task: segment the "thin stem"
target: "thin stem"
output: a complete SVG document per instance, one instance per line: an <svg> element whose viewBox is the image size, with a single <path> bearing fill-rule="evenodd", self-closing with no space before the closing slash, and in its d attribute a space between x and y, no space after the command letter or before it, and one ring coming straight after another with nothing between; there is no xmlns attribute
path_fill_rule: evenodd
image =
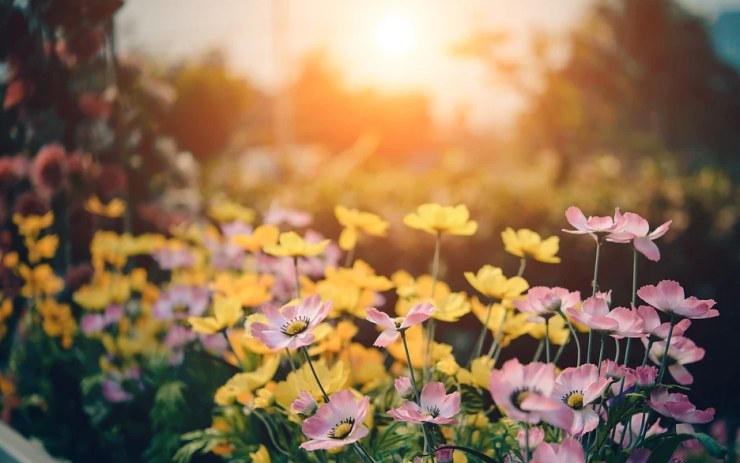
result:
<svg viewBox="0 0 740 463"><path fill-rule="evenodd" d="M550 363L550 350L549 329L549 318L546 318L545 321L545 339L544 337L545 343L546 359L546 363Z"/></svg>
<svg viewBox="0 0 740 463"><path fill-rule="evenodd" d="M592 283L592 297L595 297L598 285L599 262L600 260L601 238L597 236L597 242L595 258L594 265L594 271ZM589 330L586 363L590 363L591 357L592 348L593 334L592 330Z"/></svg>
<svg viewBox="0 0 740 463"><path fill-rule="evenodd" d="M600 347L598 363L598 372L600 375L602 362L603 361L603 357L605 349L605 338L604 334L600 334Z"/></svg>
<svg viewBox="0 0 740 463"><path fill-rule="evenodd" d="M347 253L345 260L345 265L343 265L347 268L350 268L353 264L356 246L350 249Z"/></svg>
<svg viewBox="0 0 740 463"><path fill-rule="evenodd" d="M405 334L405 329L404 331L400 331L400 333L407 361L409 367L410 377L416 400L417 404L421 403L420 402L420 397L418 387L416 381L413 367L411 361L410 353L409 352Z"/></svg>
<svg viewBox="0 0 740 463"><path fill-rule="evenodd" d="M564 319L567 324L572 336L576 344L577 352L577 366L580 366L581 362L581 348L580 341L575 330L570 321L565 314L561 313L560 312L560 316Z"/></svg>
<svg viewBox="0 0 740 463"><path fill-rule="evenodd" d="M275 437L271 426L267 420L263 417L262 417L260 413L255 410L254 415L262 422L266 429L270 440L277 451L278 451L282 454L290 458L290 454L279 445Z"/></svg>
<svg viewBox="0 0 740 463"><path fill-rule="evenodd" d="M560 346L557 351L553 360L553 363L557 365L558 362L565 348L568 343L568 341L567 341L560 345Z"/></svg>
<svg viewBox="0 0 740 463"><path fill-rule="evenodd" d="M295 273L295 281L296 299L300 299L301 290L300 283L299 273L298 262L298 256L294 256L293 258Z"/></svg>
<svg viewBox="0 0 740 463"><path fill-rule="evenodd" d="M673 312L671 312L670 321L670 326L668 336L666 340L666 344L663 356L661 360L661 365L658 376L657 384L662 384L662 380L664 375L667 364L668 357L670 344L675 323L675 316Z"/></svg>
<svg viewBox="0 0 740 463"><path fill-rule="evenodd" d="M638 258L638 254L636 249L633 249L633 261L632 284L632 297L631 302L633 309L636 302L637 280Z"/></svg>
<svg viewBox="0 0 740 463"><path fill-rule="evenodd" d="M644 357L641 366L645 366L649 357L649 353L652 347L653 343L654 342L652 338L649 338L648 341L645 351Z"/></svg>
<svg viewBox="0 0 740 463"><path fill-rule="evenodd" d="M431 353L435 331L435 322L434 318L430 318L427 323L427 337L424 361L424 379L427 380L431 372ZM435 245L432 267L432 285L430 297L434 305L434 299L439 270L439 264L441 249L441 232L436 232Z"/></svg>
<svg viewBox="0 0 740 463"><path fill-rule="evenodd" d="M626 343L626 347L623 359L623 364L624 366L628 366L631 347L632 342L632 338L628 338Z"/></svg>
<svg viewBox="0 0 740 463"><path fill-rule="evenodd" d="M527 463L529 462L531 458L529 440L529 427L530 429L529 423L525 423L525 447L526 461Z"/></svg>
<svg viewBox="0 0 740 463"><path fill-rule="evenodd" d="M291 370L295 372L296 371L296 367L291 354L289 350L286 346L285 350L291 369Z"/></svg>
<svg viewBox="0 0 740 463"><path fill-rule="evenodd" d="M537 362L539 359L542 353L544 345L544 339L543 339L539 341L539 342L533 358L532 362Z"/></svg>
<svg viewBox="0 0 740 463"><path fill-rule="evenodd" d="M482 328L476 343L474 349L468 362L468 367L472 362L472 360L480 356L487 332L488 332L488 325L492 312L493 300L491 300L487 307L487 314Z"/></svg>
<svg viewBox="0 0 740 463"><path fill-rule="evenodd" d="M620 352L620 348L619 339L615 337L616 338L613 338L615 342L615 351L616 349L615 356L615 360L614 360L616 364L619 364Z"/></svg>
<svg viewBox="0 0 740 463"><path fill-rule="evenodd" d="M432 282L431 297L433 300L436 287L438 277L439 267L440 254L441 250L441 233L437 232L436 236L434 253L432 267Z"/></svg>
<svg viewBox="0 0 740 463"><path fill-rule="evenodd" d="M301 348L305 356L307 362L323 396L327 404L329 401L329 397L323 387L311 361L307 348L305 346Z"/></svg>
<svg viewBox="0 0 740 463"><path fill-rule="evenodd" d="M525 270L526 266L526 258L524 257L523 256L520 260L520 265L517 274L517 276L521 277L523 274Z"/></svg>
<svg viewBox="0 0 740 463"><path fill-rule="evenodd" d="M357 440L354 444L354 448L358 450L360 454L363 458L368 460L372 463L376 463L376 462L362 444L358 441Z"/></svg>

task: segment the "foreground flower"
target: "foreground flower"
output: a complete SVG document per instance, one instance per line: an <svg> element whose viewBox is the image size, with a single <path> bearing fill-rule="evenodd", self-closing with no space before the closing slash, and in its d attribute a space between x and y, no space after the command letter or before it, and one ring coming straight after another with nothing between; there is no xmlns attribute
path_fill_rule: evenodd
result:
<svg viewBox="0 0 740 463"><path fill-rule="evenodd" d="M605 378L600 378L597 366L593 364L584 364L577 368L567 368L557 377L553 391L553 397L558 398L575 412L573 422L568 432L577 437L593 430L598 426L599 417L591 404L601 396L610 381Z"/></svg>
<svg viewBox="0 0 740 463"><path fill-rule="evenodd" d="M385 347L398 338L401 332L416 324L422 323L430 318L434 308L431 304L425 303L414 305L405 317L399 317L392 319L389 315L374 308L368 308L366 319L384 329L375 341L374 346L381 347Z"/></svg>
<svg viewBox="0 0 740 463"><path fill-rule="evenodd" d="M196 317L192 316L187 319L190 324L195 331L206 334L213 334L231 327L243 316L243 310L239 302L233 299L221 297L216 297L214 302L213 317Z"/></svg>
<svg viewBox="0 0 740 463"><path fill-rule="evenodd" d="M322 253L330 243L330 240L324 240L317 243L311 243L293 231L279 234L278 244L272 244L266 245L263 249L265 253L275 256L304 257L316 256Z"/></svg>
<svg viewBox="0 0 740 463"><path fill-rule="evenodd" d="M447 394L443 383L439 382L430 382L425 385L421 392L419 404L412 401L405 402L401 407L389 410L388 414L396 420L401 421L420 424L424 423L447 424L455 424L458 422L453 417L460 412L460 403L461 399L459 391Z"/></svg>
<svg viewBox="0 0 740 463"><path fill-rule="evenodd" d="M684 365L700 361L705 356L705 350L697 346L691 339L684 337L674 337L671 341L668 352L667 369L678 383L682 385L688 385L693 383L693 377ZM653 344L650 350L649 355L651 360L659 366L662 362L662 358L665 353L666 343L664 340Z"/></svg>
<svg viewBox="0 0 740 463"><path fill-rule="evenodd" d="M643 305L637 308L638 315L643 319L644 325L644 333L653 340L666 339L670 328L670 323L668 322L661 323L658 313L654 307ZM687 319L683 319L674 325L672 336L683 336L685 332L691 325L691 320Z"/></svg>
<svg viewBox="0 0 740 463"><path fill-rule="evenodd" d="M626 337L639 337L643 335L643 321L636 311L630 310L623 307L618 307L610 311L606 300L598 297L590 297L584 301L581 311L571 307L566 313L575 321L592 329L619 339Z"/></svg>
<svg viewBox="0 0 740 463"><path fill-rule="evenodd" d="M696 319L711 318L719 315L718 310L711 308L717 303L713 300L701 300L694 297L685 298L684 291L680 284L675 281L669 280L664 280L655 285L647 285L640 288L637 292L638 296L646 302L657 309L665 313L672 314L687 318Z"/></svg>
<svg viewBox="0 0 740 463"><path fill-rule="evenodd" d="M489 381L489 389L495 403L511 418L515 420L533 424L543 421L564 429L569 429L573 420L573 412L568 406L551 398L555 383L555 365L537 362L523 365L515 358L506 362L500 370L495 370L491 373Z"/></svg>
<svg viewBox="0 0 740 463"><path fill-rule="evenodd" d="M360 211L357 209L349 209L343 206L337 205L334 210L336 218L344 228L339 239L339 245L341 249L348 251L355 248L359 235L360 231L372 236L385 236L389 225L389 223L373 213Z"/></svg>
<svg viewBox="0 0 740 463"><path fill-rule="evenodd" d="M418 207L416 212L408 214L403 219L404 224L411 228L421 230L434 235L441 233L448 233L452 235L459 235L468 236L473 235L477 230L479 224L475 221L469 220L469 211L465 205L451 206L442 206L438 204L428 203Z"/></svg>
<svg viewBox="0 0 740 463"><path fill-rule="evenodd" d="M551 288L539 286L530 288L524 300L518 300L514 301L514 306L521 312L532 314L528 321L535 322L540 322L559 312L565 313L565 311L573 307L580 302L580 292L577 291L571 292L564 288L557 287Z"/></svg>
<svg viewBox="0 0 740 463"><path fill-rule="evenodd" d="M585 461L585 456L583 448L579 442L572 438L565 438L560 444L542 443L533 454L530 463L577 463Z"/></svg>
<svg viewBox="0 0 740 463"><path fill-rule="evenodd" d="M664 389L658 389L652 393L648 405L654 410L664 416L672 418L683 423L696 424L702 424L710 422L714 418L715 408L709 408L705 410L697 410L695 406L691 404L688 398L685 394L677 393L669 393Z"/></svg>
<svg viewBox="0 0 740 463"><path fill-rule="evenodd" d="M545 263L560 263L561 259L556 256L559 249L559 236L552 236L542 241L540 234L528 229L523 229L515 230L508 226L501 234L506 251L513 255L521 258L530 257L538 261Z"/></svg>
<svg viewBox="0 0 740 463"><path fill-rule="evenodd" d="M574 230L564 229L562 231L573 234L590 234L595 240L597 235L602 235L616 232L621 230L624 222L623 216L619 212L619 208L616 209L614 218L607 216L590 216L586 218L581 209L575 206L571 206L566 210L565 215L567 220L574 228Z"/></svg>
<svg viewBox="0 0 740 463"><path fill-rule="evenodd" d="M649 229L649 224L647 220L635 213L628 212L623 215L623 222L621 230L611 233L606 237L607 241L619 243L625 243L632 242L635 249L646 257L652 261L660 261L660 253L658 248L653 241L663 236L668 230L672 221L669 220L661 225L652 232Z"/></svg>
<svg viewBox="0 0 740 463"><path fill-rule="evenodd" d="M320 295L313 295L303 300L297 305L287 305L278 309L269 304L263 306L262 312L267 319L268 324L256 322L251 325L251 332L254 337L262 342L271 349L296 348L308 346L314 342L313 329L326 318L331 308L331 302L322 303Z"/></svg>
<svg viewBox="0 0 740 463"><path fill-rule="evenodd" d="M368 410L369 402L369 397L365 396L358 403L350 390L343 390L333 394L330 398L328 403L321 405L315 415L305 420L302 426L302 431L310 440L301 444L300 448L311 451L335 448L354 443L368 434L368 429L362 425Z"/></svg>

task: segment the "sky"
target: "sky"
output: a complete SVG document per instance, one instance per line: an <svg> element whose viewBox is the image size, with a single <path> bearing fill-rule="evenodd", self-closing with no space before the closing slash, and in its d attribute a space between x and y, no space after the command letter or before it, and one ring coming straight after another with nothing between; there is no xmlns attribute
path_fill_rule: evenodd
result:
<svg viewBox="0 0 740 463"><path fill-rule="evenodd" d="M388 90L421 89L430 96L434 117L441 122L451 120L460 107L468 108L471 128L479 130L507 126L525 103L524 97L508 86L493 81L483 65L476 61L453 56L449 49L477 30L505 30L511 37L511 53L525 46L527 38L536 30L559 36L584 15L592 0L359 0L127 0L116 18L119 47L122 53L142 52L165 63L197 58L214 49L223 49L230 68L265 90L272 91L296 73L302 56L317 49L324 49L354 88L372 86ZM711 20L722 10L740 10L740 0L680 0L683 5Z"/></svg>

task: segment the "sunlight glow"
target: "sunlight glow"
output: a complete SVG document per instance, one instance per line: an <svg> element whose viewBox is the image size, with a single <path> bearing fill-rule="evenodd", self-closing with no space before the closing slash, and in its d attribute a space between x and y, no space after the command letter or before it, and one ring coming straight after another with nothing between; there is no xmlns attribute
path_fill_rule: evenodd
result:
<svg viewBox="0 0 740 463"><path fill-rule="evenodd" d="M414 25L406 17L395 15L383 18L378 25L376 33L376 40L381 49L389 53L401 54L409 51L414 41Z"/></svg>

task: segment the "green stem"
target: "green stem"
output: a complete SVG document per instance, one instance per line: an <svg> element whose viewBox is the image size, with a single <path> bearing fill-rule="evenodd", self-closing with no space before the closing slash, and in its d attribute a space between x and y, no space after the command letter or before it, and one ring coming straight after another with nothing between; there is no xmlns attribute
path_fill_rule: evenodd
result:
<svg viewBox="0 0 740 463"><path fill-rule="evenodd" d="M598 285L599 263L600 259L601 239L600 237L597 237L597 244L594 265L594 273L592 283L592 297L595 297ZM592 348L593 334L592 330L589 330L586 363L590 363L591 357Z"/></svg>
<svg viewBox="0 0 740 463"><path fill-rule="evenodd" d="M492 312L493 300L491 300L487 307L487 314L482 328L478 338L474 349L468 362L469 367L473 359L477 358L481 355L482 349L488 329L488 325Z"/></svg>
<svg viewBox="0 0 740 463"><path fill-rule="evenodd" d="M544 339L543 339L539 341L539 342L533 358L532 362L536 362L540 360L539 359L542 353L544 345Z"/></svg>
<svg viewBox="0 0 740 463"><path fill-rule="evenodd" d="M550 350L549 329L549 318L546 318L545 321L545 339L544 337L545 343L546 359L546 363L550 363Z"/></svg>
<svg viewBox="0 0 740 463"><path fill-rule="evenodd" d="M300 295L301 291L299 274L298 261L298 256L294 256L293 258L295 273L295 282L296 298L300 300Z"/></svg>
<svg viewBox="0 0 740 463"><path fill-rule="evenodd" d="M566 341L559 347L553 360L553 362L556 366L565 348L565 346L569 343Z"/></svg>
<svg viewBox="0 0 740 463"><path fill-rule="evenodd" d="M603 333L601 333L600 336L600 347L598 363L598 371L600 375L603 358L603 357L605 349L605 337Z"/></svg>
<svg viewBox="0 0 740 463"><path fill-rule="evenodd" d="M530 447L529 442L529 427L530 429L529 423L525 423L525 446L526 462L529 463L531 459Z"/></svg>
<svg viewBox="0 0 740 463"><path fill-rule="evenodd" d="M405 334L405 329L404 331L400 331L400 333L410 373L410 377L416 400L417 404L421 403L420 402L420 396L418 388L415 377L414 370L412 365Z"/></svg>
<svg viewBox="0 0 740 463"><path fill-rule="evenodd" d="M620 348L619 339L615 337L614 336L615 346L615 358L614 362L617 364L619 364L620 352Z"/></svg>
<svg viewBox="0 0 740 463"><path fill-rule="evenodd" d="M296 367L291 354L289 350L286 346L285 350L291 369L291 370L295 372L296 371Z"/></svg>
<svg viewBox="0 0 740 463"><path fill-rule="evenodd" d="M431 353L435 331L435 322L434 318L430 318L427 323L427 336L423 369L424 373L424 379L428 380L431 370ZM436 235L432 267L432 285L430 297L432 301L432 304L435 304L434 295L435 297L436 284L438 280L440 254L441 252L441 232L437 232Z"/></svg>
<svg viewBox="0 0 740 463"><path fill-rule="evenodd" d="M577 366L580 366L581 362L581 348L580 341L574 328L569 320L566 315L561 312L559 314L565 321L571 333L571 335L574 340L576 344L577 352Z"/></svg>
<svg viewBox="0 0 740 463"><path fill-rule="evenodd" d="M645 349L645 352L643 360L641 366L645 366L649 357L649 353L654 342L652 338L649 338L648 341L647 345Z"/></svg>
<svg viewBox="0 0 740 463"><path fill-rule="evenodd" d="M672 337L673 330L675 325L675 316L673 312L671 312L670 321L670 326L663 357L661 360L661 365L658 376L657 384L662 384L662 380L666 369L669 350L670 344Z"/></svg>
<svg viewBox="0 0 740 463"><path fill-rule="evenodd" d="M329 401L329 397L323 387L311 361L310 356L306 347L305 346L301 348L305 356L307 362L315 379L324 398L327 404Z"/></svg>
<svg viewBox="0 0 740 463"><path fill-rule="evenodd" d="M347 253L344 266L349 269L352 265L354 260L354 256L356 247L352 247Z"/></svg>
<svg viewBox="0 0 740 463"><path fill-rule="evenodd" d="M517 274L517 276L521 277L523 274L525 270L526 266L526 258L524 257L522 257L520 261L520 265Z"/></svg>

